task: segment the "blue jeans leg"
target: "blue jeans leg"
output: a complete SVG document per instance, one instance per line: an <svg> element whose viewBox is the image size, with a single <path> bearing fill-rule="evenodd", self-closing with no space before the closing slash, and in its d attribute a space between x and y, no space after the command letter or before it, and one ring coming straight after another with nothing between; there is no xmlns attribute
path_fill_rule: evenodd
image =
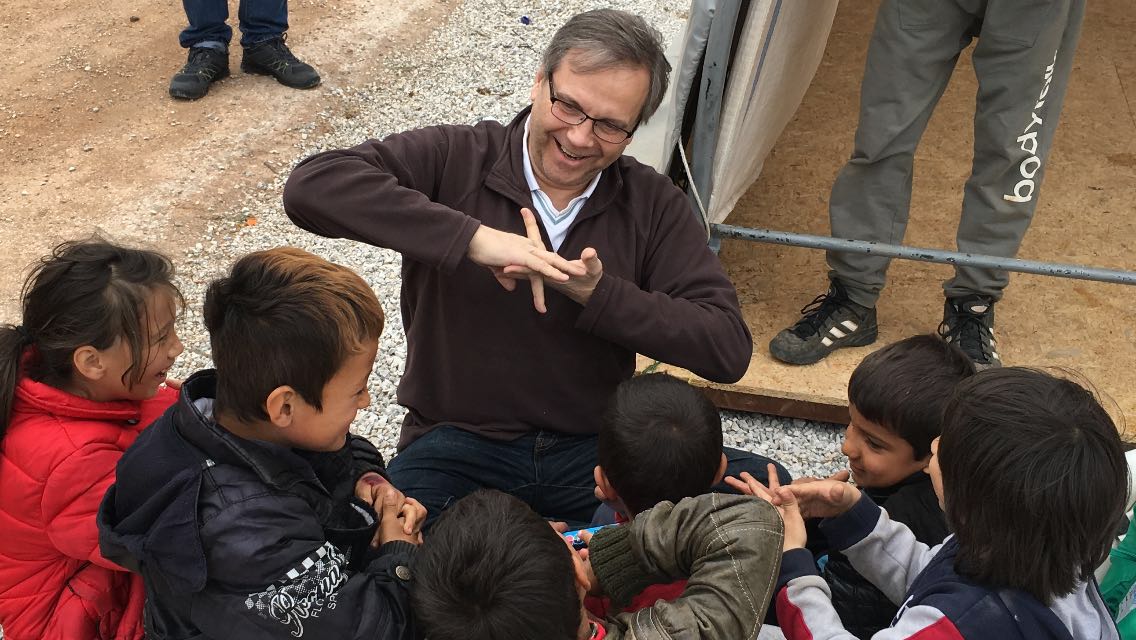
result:
<svg viewBox="0 0 1136 640"><path fill-rule="evenodd" d="M285 33L288 29L288 15L287 0L241 0L238 11L239 27L242 34L241 41L242 47L248 47L260 42L278 37Z"/></svg>
<svg viewBox="0 0 1136 640"><path fill-rule="evenodd" d="M226 0L183 0L183 5L188 21L188 26L180 33L179 40L182 47L189 48L200 42L209 41L223 42L228 45L232 37L232 28L226 23L228 16L228 5Z"/></svg>
<svg viewBox="0 0 1136 640"><path fill-rule="evenodd" d="M592 435L568 435L540 431L536 436L534 455L537 465L537 494L531 506L545 518L567 521L571 527L587 527L600 503L595 497L594 467L598 464L597 451L598 436Z"/></svg>
<svg viewBox="0 0 1136 640"><path fill-rule="evenodd" d="M743 471L749 473L768 487L768 474L767 465L772 462L777 470L777 475L781 484L787 484L791 482L792 478L788 471L779 463L769 458L742 450L728 447L724 447L722 452L726 455L727 461L726 476L738 477ZM714 487L714 492L737 494L738 492L723 482Z"/></svg>
<svg viewBox="0 0 1136 640"><path fill-rule="evenodd" d="M438 516L455 501L481 488L497 489L517 496L531 505L535 492L535 466L530 452L536 436L530 434L513 441L492 440L454 427L443 426L434 429L416 440L393 458L386 468L392 483L407 495L421 502L428 511L426 526L431 526Z"/></svg>
<svg viewBox="0 0 1136 640"><path fill-rule="evenodd" d="M520 498L544 518L569 521L576 527L587 523L599 503L594 496L593 469L596 463L596 436L568 436L546 432L531 433L512 441L493 440L453 427L437 427L414 442L392 459L387 470L393 484L406 494L422 503L428 509L427 528L455 501L481 488L500 490Z"/></svg>

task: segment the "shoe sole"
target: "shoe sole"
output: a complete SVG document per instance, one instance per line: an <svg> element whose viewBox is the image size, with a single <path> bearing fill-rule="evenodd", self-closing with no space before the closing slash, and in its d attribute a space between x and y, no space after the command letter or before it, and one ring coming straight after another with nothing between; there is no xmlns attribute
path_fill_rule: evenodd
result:
<svg viewBox="0 0 1136 640"><path fill-rule="evenodd" d="M769 352L777 360L787 364L798 365L810 365L822 360L834 351L841 348L866 346L875 342L878 338L878 325L873 325L845 338L835 341L832 346L826 346L818 340L813 348L788 351L784 350L780 347L776 337L769 343Z"/></svg>
<svg viewBox="0 0 1136 640"><path fill-rule="evenodd" d="M267 76L275 78L281 84L290 88L301 89L308 89L316 87L321 83L322 79L317 77L314 82L306 84L291 84L283 81L272 72L258 67L252 66L242 62L240 67L243 73Z"/></svg>
<svg viewBox="0 0 1136 640"><path fill-rule="evenodd" d="M212 84L230 76L230 71L227 70L222 73L206 84L204 89L199 95L187 90L177 89L173 87L169 87L169 95L174 98L184 100L197 100L207 95Z"/></svg>

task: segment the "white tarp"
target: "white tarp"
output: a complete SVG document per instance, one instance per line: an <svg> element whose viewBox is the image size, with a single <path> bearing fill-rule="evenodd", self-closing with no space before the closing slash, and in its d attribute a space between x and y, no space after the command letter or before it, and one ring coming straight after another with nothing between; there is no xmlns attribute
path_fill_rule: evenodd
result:
<svg viewBox="0 0 1136 640"><path fill-rule="evenodd" d="M737 49L729 67L716 151L713 160L713 182L707 216L711 222L723 222L740 198L760 174L765 159L800 104L820 62L833 21L838 0L751 0L747 13L739 18L740 36ZM678 142L686 100L692 93L692 82L703 57L712 19L720 0L694 0L685 33L668 50L674 70L670 90L659 111L637 134L627 152L663 173L668 171L673 149ZM690 158L692 165L706 159ZM708 194L701 194L704 204Z"/></svg>

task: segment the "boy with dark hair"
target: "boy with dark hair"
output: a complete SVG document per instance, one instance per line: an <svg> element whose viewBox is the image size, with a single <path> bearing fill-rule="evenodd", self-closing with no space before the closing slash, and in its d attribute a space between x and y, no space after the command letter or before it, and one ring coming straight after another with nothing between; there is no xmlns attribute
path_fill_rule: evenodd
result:
<svg viewBox="0 0 1136 640"><path fill-rule="evenodd" d="M922 544L934 545L942 542L949 532L929 477L923 472L930 458L930 444L941 432L943 410L956 385L976 372L974 364L959 347L933 335L918 335L890 344L867 356L852 373L848 387L850 420L841 450L848 457L852 477L860 489L887 511L892 520L905 524ZM847 557L836 551L830 552L821 572L832 592L832 602L846 629L860 638L867 638L889 625L898 607L853 568ZM829 551L823 537L814 532L810 546L819 556Z"/></svg>
<svg viewBox="0 0 1136 640"><path fill-rule="evenodd" d="M918 542L910 531L850 484L826 481L767 489L750 477L735 484L778 503L785 520L785 552L778 589L777 611L788 640L823 637L832 640L853 638L840 625L810 556L803 548L807 538L802 516L823 517L822 530L850 558L854 566L897 603L904 603L889 628L872 636L877 640L943 638L1026 640L1116 639L1120 637L1093 579L1093 571L1107 557L1117 522L1125 509L1128 469L1114 422L1091 393L1074 382L1031 369L1009 368L983 371L959 384L945 409L942 436L933 441L927 470L954 534L935 548Z"/></svg>
<svg viewBox="0 0 1136 640"><path fill-rule="evenodd" d="M624 521L664 500L677 502L683 498L708 493L713 485L721 481L726 465L720 414L704 394L684 381L665 374L657 373L635 377L620 384L605 414L598 438L598 465L594 469L595 481L607 504L612 506Z"/></svg>
<svg viewBox="0 0 1136 640"><path fill-rule="evenodd" d="M678 502L684 498L709 493L725 474L727 459L724 453L720 413L704 394L684 381L662 373L634 377L621 383L605 412L598 439L597 452L598 464L594 470L596 493L604 503L597 512L594 524L624 523L662 501ZM652 605L659 600L674 600L682 594L687 581L681 579L668 584L651 584L629 601L622 611L633 612ZM610 599L588 597L585 604L591 613L603 617L612 612Z"/></svg>
<svg viewBox="0 0 1136 640"><path fill-rule="evenodd" d="M355 639L411 638L406 583L424 509L387 484L382 456L369 442L348 432L357 411L370 403L367 385L384 319L379 301L356 273L298 249L284 248L252 253L237 262L229 275L210 284L203 311L217 369L198 372L184 382L178 402L124 454L98 515L101 550L107 558L142 574L146 589L145 633L150 639L217 638L265 639L305 637Z"/></svg>
<svg viewBox="0 0 1136 640"><path fill-rule="evenodd" d="M747 496L711 494L672 503L662 502L624 526L604 529L591 538L587 555L578 553L521 500L500 492L481 490L458 501L439 518L415 561L411 597L420 630L429 640L571 640L635 638L641 640L755 638L767 608L782 546L782 524L771 505ZM591 617L581 605L586 593L609 595L616 603L624 603L651 581L689 576L688 592L674 602L661 602L640 611L602 619Z"/></svg>

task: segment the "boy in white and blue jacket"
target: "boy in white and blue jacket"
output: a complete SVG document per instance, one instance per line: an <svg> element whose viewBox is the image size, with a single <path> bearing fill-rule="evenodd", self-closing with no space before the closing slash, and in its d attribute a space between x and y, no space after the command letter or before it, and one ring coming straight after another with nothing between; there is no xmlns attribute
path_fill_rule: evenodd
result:
<svg viewBox="0 0 1136 640"><path fill-rule="evenodd" d="M848 640L855 637L844 629L831 603L829 590L804 547L806 537L802 516L825 518L820 527L834 548L842 549L855 568L895 602L898 610L890 627L871 636L875 640L982 640L1112 640L1120 638L1093 578L1093 571L1107 555L1116 522L1124 509L1128 471L1115 425L1093 395L1076 383L1028 368L987 369L958 385L946 409L941 437L934 441L928 471L954 534L933 548L918 542L910 531L850 484L828 481L766 489L749 476L730 484L778 503L785 520L785 549L776 597L777 617L788 640Z"/></svg>

